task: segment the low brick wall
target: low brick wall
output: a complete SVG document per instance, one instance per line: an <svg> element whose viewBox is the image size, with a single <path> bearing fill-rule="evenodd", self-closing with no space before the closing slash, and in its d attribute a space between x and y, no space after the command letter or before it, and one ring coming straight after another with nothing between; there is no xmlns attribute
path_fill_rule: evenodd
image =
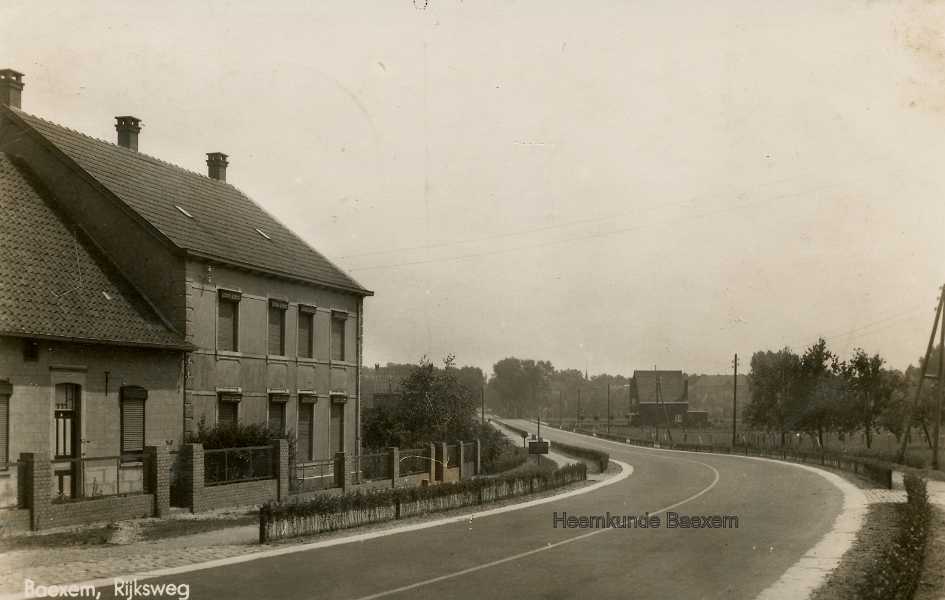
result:
<svg viewBox="0 0 945 600"><path fill-rule="evenodd" d="M278 499L277 483L275 479L262 480L225 484L204 487L192 509L193 512L197 512L233 506L254 505L259 505Z"/></svg>
<svg viewBox="0 0 945 600"><path fill-rule="evenodd" d="M29 509L8 508L0 510L0 536L24 532L30 530L30 513Z"/></svg>
<svg viewBox="0 0 945 600"><path fill-rule="evenodd" d="M51 503L36 528L44 528L66 526L82 525L100 522L108 522L152 516L154 509L154 495L145 493L123 496L112 496Z"/></svg>
<svg viewBox="0 0 945 600"><path fill-rule="evenodd" d="M273 443L272 460L272 478L252 481L244 481L211 485L205 484L205 472L204 447L200 444L186 444L181 447L178 463L178 482L181 502L193 512L236 506L259 505L271 501L285 500L289 495L288 443L283 439Z"/></svg>

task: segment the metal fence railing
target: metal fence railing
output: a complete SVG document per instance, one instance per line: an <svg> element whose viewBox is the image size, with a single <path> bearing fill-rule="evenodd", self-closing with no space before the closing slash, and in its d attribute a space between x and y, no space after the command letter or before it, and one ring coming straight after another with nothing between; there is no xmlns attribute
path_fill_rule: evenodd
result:
<svg viewBox="0 0 945 600"><path fill-rule="evenodd" d="M53 492L55 501L66 501L89 498L141 493L145 491L145 468L144 457L138 454L113 456L57 459L52 460Z"/></svg>
<svg viewBox="0 0 945 600"><path fill-rule="evenodd" d="M246 447L204 450L204 484L209 486L274 478L273 470L272 446Z"/></svg>
<svg viewBox="0 0 945 600"><path fill-rule="evenodd" d="M412 449L400 450L400 461L399 472L401 476L410 475L421 474L430 472L430 452L429 447L420 449Z"/></svg>
<svg viewBox="0 0 945 600"><path fill-rule="evenodd" d="M294 476L290 481L290 491L297 492L306 492L327 489L335 487L335 473L334 469L335 463L334 459L325 460L302 463L296 465L294 471Z"/></svg>

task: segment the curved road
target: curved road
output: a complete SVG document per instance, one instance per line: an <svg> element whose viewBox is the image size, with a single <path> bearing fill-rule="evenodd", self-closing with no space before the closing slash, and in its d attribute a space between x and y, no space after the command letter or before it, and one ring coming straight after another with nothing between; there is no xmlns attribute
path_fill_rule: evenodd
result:
<svg viewBox="0 0 945 600"><path fill-rule="evenodd" d="M550 429L544 431L545 438L605 449L615 459L634 465L631 477L589 493L507 513L348 544L305 551L155 579L147 583L189 583L190 598L277 599L467 598L479 600L486 598L753 598L774 582L830 529L844 502L841 492L819 475L789 465L721 455L678 453L631 447ZM684 501L672 510L683 515L737 515L739 529L674 529L662 528L589 530L554 528L552 514L585 515L611 514L634 515L657 511ZM519 426L533 430L533 425L513 420Z"/></svg>

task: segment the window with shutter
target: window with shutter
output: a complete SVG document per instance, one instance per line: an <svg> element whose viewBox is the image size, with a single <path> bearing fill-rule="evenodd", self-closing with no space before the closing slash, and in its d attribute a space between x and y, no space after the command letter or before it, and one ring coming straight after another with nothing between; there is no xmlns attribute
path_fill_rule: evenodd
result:
<svg viewBox="0 0 945 600"><path fill-rule="evenodd" d="M314 459L313 438L314 404L310 403L300 403L299 407L297 443L298 443L298 455L300 460L305 461L310 461Z"/></svg>
<svg viewBox="0 0 945 600"><path fill-rule="evenodd" d="M285 434L285 413L286 399L281 397L274 397L269 401L268 426L270 431L279 434Z"/></svg>
<svg viewBox="0 0 945 600"><path fill-rule="evenodd" d="M239 306L239 302L221 294L218 307L218 349L226 351L238 351L238 328Z"/></svg>
<svg viewBox="0 0 945 600"><path fill-rule="evenodd" d="M332 360L341 361L345 361L345 319L333 317L331 321L331 356Z"/></svg>
<svg viewBox="0 0 945 600"><path fill-rule="evenodd" d="M145 403L147 396L147 391L142 388L129 386L121 388L121 454L123 460L138 460L143 453L145 441Z"/></svg>
<svg viewBox="0 0 945 600"><path fill-rule="evenodd" d="M238 422L238 414L239 396L227 394L221 394L218 403L218 416L217 421L219 425L226 426L235 426Z"/></svg>
<svg viewBox="0 0 945 600"><path fill-rule="evenodd" d="M298 346L298 356L305 358L313 358L313 343L314 321L314 315L308 312L304 312L300 309L299 315Z"/></svg>
<svg viewBox="0 0 945 600"><path fill-rule="evenodd" d="M285 314L286 310L283 306L284 303L278 303L274 301L270 303L269 312L268 354L272 355L285 355Z"/></svg>
<svg viewBox="0 0 945 600"><path fill-rule="evenodd" d="M0 391L0 468L6 468L9 461L9 410L10 396L9 392ZM0 382L0 386L3 386L3 382Z"/></svg>

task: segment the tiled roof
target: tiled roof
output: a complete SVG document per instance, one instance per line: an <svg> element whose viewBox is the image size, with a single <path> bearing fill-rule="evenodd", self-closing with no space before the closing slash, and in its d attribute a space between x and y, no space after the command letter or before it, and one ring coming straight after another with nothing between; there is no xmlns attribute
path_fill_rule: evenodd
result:
<svg viewBox="0 0 945 600"><path fill-rule="evenodd" d="M17 110L10 110L45 138L163 234L175 245L192 253L224 262L367 295L371 293L279 222L234 186L181 168L139 152L94 138Z"/></svg>
<svg viewBox="0 0 945 600"><path fill-rule="evenodd" d="M660 389L662 402L681 402L686 400L686 385L682 371L635 371L633 376L636 395L638 401L643 403L654 402L658 401L657 389L658 383Z"/></svg>
<svg viewBox="0 0 945 600"><path fill-rule="evenodd" d="M32 184L30 175L11 161L8 155L0 152L0 247L0 334L56 338L127 345L188 348L183 338L169 328L80 232L63 221Z"/></svg>

